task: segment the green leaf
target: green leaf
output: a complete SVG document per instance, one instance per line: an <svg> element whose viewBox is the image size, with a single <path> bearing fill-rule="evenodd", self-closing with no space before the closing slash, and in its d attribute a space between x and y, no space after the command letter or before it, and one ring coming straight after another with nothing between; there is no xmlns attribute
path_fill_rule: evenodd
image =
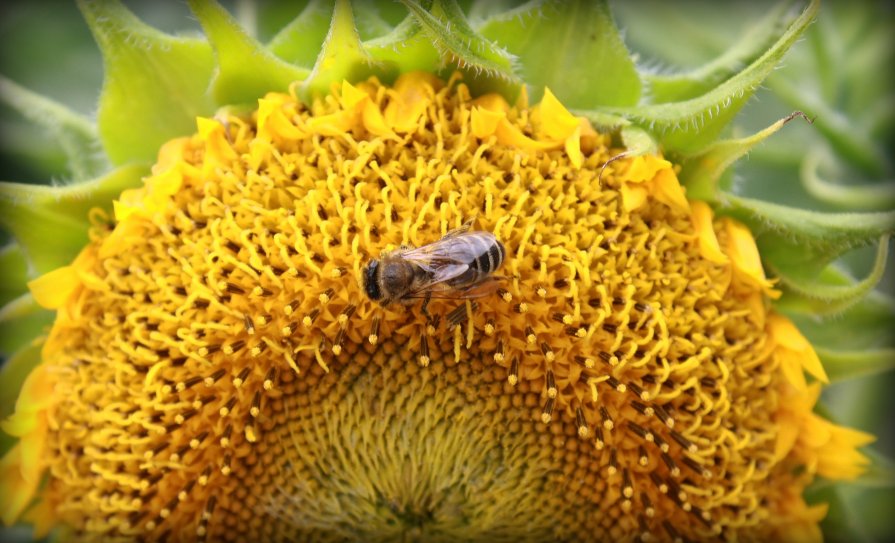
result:
<svg viewBox="0 0 895 543"><path fill-rule="evenodd" d="M737 74L700 96L682 101L622 108L608 108L609 112L624 115L649 128L660 135L660 141L666 149L692 154L701 149L717 138L719 134L776 66L786 52L805 30L814 18L818 8L818 0L812 0L805 10L788 25L780 37L765 53Z"/></svg>
<svg viewBox="0 0 895 543"><path fill-rule="evenodd" d="M605 1L579 0L569 2L551 1L531 2L520 8L492 17L477 28L481 35L504 46L511 53L519 58L519 72L529 87L532 100L539 101L545 87L549 87L566 107L584 110L610 106L634 106L640 98L641 82L631 57L622 40Z"/></svg>
<svg viewBox="0 0 895 543"><path fill-rule="evenodd" d="M681 73L668 73L644 74L644 79L649 87L651 102L655 104L686 100L703 95L733 76L740 70L763 54L785 31L788 20L785 13L792 8L792 2L782 2L772 9L758 22L750 26L739 41L722 54L701 67Z"/></svg>
<svg viewBox="0 0 895 543"><path fill-rule="evenodd" d="M753 135L743 138L718 141L709 145L697 154L687 157L683 160L682 167L679 177L687 188L688 198L714 202L719 188L729 188L720 186L720 180L731 165L746 154L754 147L776 132L794 118L800 117L812 122L802 112L796 111Z"/></svg>
<svg viewBox="0 0 895 543"><path fill-rule="evenodd" d="M297 67L278 58L245 32L228 12L214 0L189 0L189 6L199 21L215 52L218 68L211 82L211 94L217 106L251 103L271 91L287 91L291 83L301 80L308 76L308 70Z"/></svg>
<svg viewBox="0 0 895 543"><path fill-rule="evenodd" d="M130 165L121 167L102 177L92 181L55 187L12 183L0 183L0 225L9 230L23 249L35 271L42 274L71 262L88 241L87 234L89 224L88 213L92 207L102 207L111 213L111 203L124 189L139 186L142 176L148 173L148 168L138 165Z"/></svg>
<svg viewBox="0 0 895 543"><path fill-rule="evenodd" d="M834 265L828 266L818 273L815 266L801 262L794 266L781 265L771 260L771 270L780 280L785 289L781 303L798 304L799 310L817 315L828 315L838 313L862 299L878 284L886 269L889 241L889 236L885 235L880 240L873 268L867 277L860 281L853 281Z"/></svg>
<svg viewBox="0 0 895 543"><path fill-rule="evenodd" d="M353 82L361 80L373 73L372 60L364 49L357 32L353 13L349 0L336 0L331 24L325 41L313 69L299 89L304 99L330 94L332 84L344 80Z"/></svg>
<svg viewBox="0 0 895 543"><path fill-rule="evenodd" d="M828 156L820 150L813 150L803 160L800 175L803 186L810 195L824 202L843 209L860 209L870 211L876 210L880 211L895 208L895 180L889 180L881 182L868 184L842 184L826 180L820 175L821 162L831 162L833 158Z"/></svg>
<svg viewBox="0 0 895 543"><path fill-rule="evenodd" d="M441 68L441 53L435 48L429 35L423 31L420 25L413 16L408 16L387 35L364 43L364 47L372 59L378 63L378 71L383 74L386 80L394 80L399 74L418 70L431 72L435 72Z"/></svg>
<svg viewBox="0 0 895 543"><path fill-rule="evenodd" d="M454 0L435 0L428 9L416 0L401 0L427 34L445 61L452 66L457 66L482 78L498 79L515 85L521 82L515 72L515 57L500 47L489 41L472 29L462 11Z"/></svg>
<svg viewBox="0 0 895 543"><path fill-rule="evenodd" d="M78 4L103 54L105 75L98 113L98 125L102 143L111 162L116 165L132 162L154 162L160 145L171 138L195 132L195 116L212 114L215 107L206 93L213 69L213 54L205 40L170 36L142 23L117 0L79 0Z"/></svg>
<svg viewBox="0 0 895 543"><path fill-rule="evenodd" d="M839 351L821 347L814 347L822 362L828 376L832 382L840 381L873 375L895 370L895 349L887 348L872 350L850 351Z"/></svg>
<svg viewBox="0 0 895 543"><path fill-rule="evenodd" d="M729 193L721 193L721 198L727 207L725 211L754 226L753 231L769 231L777 236L766 236L759 240L762 256L773 254L779 263L789 265L800 262L807 256L817 262L828 261L850 248L866 245L895 229L895 211L854 213L827 213L794 208L764 201L736 196ZM796 244L798 250L793 250Z"/></svg>
<svg viewBox="0 0 895 543"><path fill-rule="evenodd" d="M279 31L267 45L267 49L285 61L296 65L310 69L314 64L328 31L334 8L334 0L311 0L300 14L291 22Z"/></svg>
<svg viewBox="0 0 895 543"><path fill-rule="evenodd" d="M55 316L55 312L47 310L38 305L30 293L26 293L0 308L0 356L14 353L43 332L52 322Z"/></svg>
<svg viewBox="0 0 895 543"><path fill-rule="evenodd" d="M56 142L65 154L70 172L75 180L84 180L100 174L108 167L102 152L96 127L86 118L76 113L65 106L22 87L7 78L0 76L0 101L18 112L45 132L48 141Z"/></svg>
<svg viewBox="0 0 895 543"><path fill-rule="evenodd" d="M26 256L22 250L21 246L15 243L9 243L0 250L0 307L8 303L19 296L28 291L25 284L29 276L28 264Z"/></svg>

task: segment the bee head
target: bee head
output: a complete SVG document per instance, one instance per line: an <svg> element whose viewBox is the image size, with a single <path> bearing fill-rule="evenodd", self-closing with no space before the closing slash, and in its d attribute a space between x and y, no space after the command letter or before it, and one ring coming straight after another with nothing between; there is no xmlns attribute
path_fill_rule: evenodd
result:
<svg viewBox="0 0 895 543"><path fill-rule="evenodd" d="M379 261L374 258L366 267L363 272L363 286L365 292L372 301L379 301L382 297L382 293L377 278L379 266Z"/></svg>

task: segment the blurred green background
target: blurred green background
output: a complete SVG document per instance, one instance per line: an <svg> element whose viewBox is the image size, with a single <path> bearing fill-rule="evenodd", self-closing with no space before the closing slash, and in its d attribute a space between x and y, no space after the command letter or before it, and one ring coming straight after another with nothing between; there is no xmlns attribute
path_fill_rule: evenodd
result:
<svg viewBox="0 0 895 543"><path fill-rule="evenodd" d="M736 119L734 134L752 134L797 109L816 119L814 124L794 120L738 164L733 182L738 193L804 208L837 211L837 204L804 180L818 178L847 187L892 186L895 175L892 151L895 141L895 2L831 2L823 4L817 21ZM74 1L46 0L39 2L5 2L0 5L0 75L92 117L102 82L102 60ZM767 3L664 2L658 1L613 2L614 14L639 65L661 74L699 67L727 49L773 6ZM857 483L834 488L819 484L812 498L834 501L834 508L824 526L828 541L895 541L893 474L890 461L883 461L883 468ZM873 448L889 458L895 457L895 426L890 422L895 411L895 376L890 373L835 383L824 392L825 409L836 421L875 433L879 438ZM64 154L36 127L5 106L0 104L0 180L33 183L58 183L67 180ZM824 322L799 321L811 339L828 345L834 340L856 349L893 346L893 319L879 317L877 313L852 310ZM243 21L253 21L257 36L264 42L299 11L303 2L222 2ZM199 33L199 26L184 2L127 1L127 5L145 22L172 33ZM856 278L867 276L876 250L862 247L845 256L842 263ZM889 307L895 290L895 267L889 265L879 287L882 307ZM396 2L394 12L384 14L386 19L397 21L402 9ZM892 209L891 200L876 200L877 210ZM861 329L843 325L848 321L862 322ZM840 335L835 332L837 323L843 323Z"/></svg>

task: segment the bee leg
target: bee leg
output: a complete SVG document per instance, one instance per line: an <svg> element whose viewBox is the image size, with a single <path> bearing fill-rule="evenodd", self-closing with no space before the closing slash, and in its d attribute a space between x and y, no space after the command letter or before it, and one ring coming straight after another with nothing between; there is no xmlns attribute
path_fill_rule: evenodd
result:
<svg viewBox="0 0 895 543"><path fill-rule="evenodd" d="M421 311L426 318L430 320L431 316L427 308L431 300L431 292L427 292L421 306Z"/></svg>

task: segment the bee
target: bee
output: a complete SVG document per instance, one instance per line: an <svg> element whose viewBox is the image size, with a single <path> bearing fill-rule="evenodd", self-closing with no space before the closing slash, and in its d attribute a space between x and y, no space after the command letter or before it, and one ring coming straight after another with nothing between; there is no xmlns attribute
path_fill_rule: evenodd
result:
<svg viewBox="0 0 895 543"><path fill-rule="evenodd" d="M363 286L367 297L385 307L396 301L408 306L419 299L423 299L422 312L428 317L427 307L432 298L465 299L486 296L496 291L500 278L493 275L502 265L506 255L505 247L492 233L483 231L469 231L472 222L448 233L438 241L416 248L403 246L393 251L382 254L379 259L372 259L363 270Z"/></svg>

